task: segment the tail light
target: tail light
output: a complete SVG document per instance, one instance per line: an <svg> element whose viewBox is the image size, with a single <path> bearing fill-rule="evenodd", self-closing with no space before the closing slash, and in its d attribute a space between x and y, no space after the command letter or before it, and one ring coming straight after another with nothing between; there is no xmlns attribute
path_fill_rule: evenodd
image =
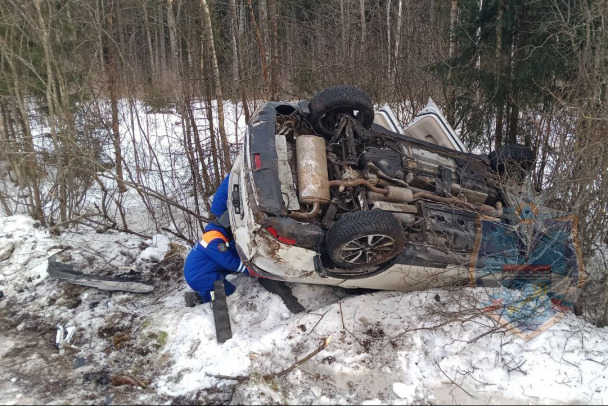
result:
<svg viewBox="0 0 608 406"><path fill-rule="evenodd" d="M254 156L254 170L258 170L261 169L262 166L261 157L259 153L255 153Z"/></svg>
<svg viewBox="0 0 608 406"><path fill-rule="evenodd" d="M290 239L279 235L276 229L271 226L265 228L279 241L286 244L293 245L297 242L295 239Z"/></svg>

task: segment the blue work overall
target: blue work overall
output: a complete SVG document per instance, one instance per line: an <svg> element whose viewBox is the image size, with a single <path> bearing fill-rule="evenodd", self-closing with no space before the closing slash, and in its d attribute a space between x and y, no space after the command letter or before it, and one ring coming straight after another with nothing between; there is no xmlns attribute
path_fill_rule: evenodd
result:
<svg viewBox="0 0 608 406"><path fill-rule="evenodd" d="M184 266L184 274L186 281L191 288L198 293L204 303L212 300L213 285L216 280L224 280L225 291L226 295L232 294L236 286L225 280L226 276L231 273L248 273L247 268L243 264L238 255L234 243L231 243L227 237L228 233L224 228L214 223L211 223L205 227L205 231L200 240L191 250L186 259Z"/></svg>

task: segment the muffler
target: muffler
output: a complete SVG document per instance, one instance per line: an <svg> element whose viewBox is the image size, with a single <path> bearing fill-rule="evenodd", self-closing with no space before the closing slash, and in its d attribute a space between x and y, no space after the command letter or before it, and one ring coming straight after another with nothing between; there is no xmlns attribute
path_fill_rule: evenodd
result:
<svg viewBox="0 0 608 406"><path fill-rule="evenodd" d="M298 193L300 202L307 204L315 204L313 203L325 204L330 202L330 192L325 144L325 140L320 137L312 135L301 135L296 138L297 173L298 183Z"/></svg>
<svg viewBox="0 0 608 406"><path fill-rule="evenodd" d="M388 202L403 203L407 203L413 201L413 193L411 189L404 188L392 186L387 186L388 192L385 194L381 194L371 190L367 192L367 198L369 202L384 201Z"/></svg>

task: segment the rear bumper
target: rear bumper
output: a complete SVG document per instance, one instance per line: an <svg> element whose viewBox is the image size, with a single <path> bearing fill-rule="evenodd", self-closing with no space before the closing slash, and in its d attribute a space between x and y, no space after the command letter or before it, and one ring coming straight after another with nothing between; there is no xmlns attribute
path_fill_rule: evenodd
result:
<svg viewBox="0 0 608 406"><path fill-rule="evenodd" d="M284 244L274 238L264 227L273 226L280 233L285 232L285 227L294 227L293 231L297 232L298 243L305 242L315 247L319 246L324 234L320 228L318 232L310 231L309 225L297 222L291 218L279 217L273 217L261 211L255 203L252 187L249 176L251 173L245 165L246 153L241 153L235 162L230 176L229 205L228 209L232 226L232 230L239 255L250 270L262 277L288 281L325 284L339 284L342 279L326 278L321 277L315 267L315 258L318 254L316 250L304 247Z"/></svg>
<svg viewBox="0 0 608 406"><path fill-rule="evenodd" d="M277 112L287 109L296 110L298 106L285 103L269 102L256 111L248 124L245 142L245 152L244 169L251 172L251 179L254 190L254 199L258 209L265 213L277 216L286 215L286 210L283 200L278 170L278 157L276 147L275 132ZM258 165L254 168L251 163L255 161L257 156Z"/></svg>

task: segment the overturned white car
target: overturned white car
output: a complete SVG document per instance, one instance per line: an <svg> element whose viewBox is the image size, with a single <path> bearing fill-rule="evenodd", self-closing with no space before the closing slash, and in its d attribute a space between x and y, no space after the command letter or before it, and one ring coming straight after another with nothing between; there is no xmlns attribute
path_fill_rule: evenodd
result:
<svg viewBox="0 0 608 406"><path fill-rule="evenodd" d="M229 211L233 232L240 256L252 272L262 277L287 281L381 289L410 290L471 279L470 267L476 247L476 218L480 216L500 224L515 224L521 221L522 210L528 210L520 196L521 182L535 161L532 150L523 146L507 146L488 155L470 154L432 100L405 129L401 129L389 108L384 108L375 113L370 98L360 89L348 86L334 86L321 91L308 102L292 103L271 102L264 105L254 114L248 126L244 146L233 167L230 179Z"/></svg>

